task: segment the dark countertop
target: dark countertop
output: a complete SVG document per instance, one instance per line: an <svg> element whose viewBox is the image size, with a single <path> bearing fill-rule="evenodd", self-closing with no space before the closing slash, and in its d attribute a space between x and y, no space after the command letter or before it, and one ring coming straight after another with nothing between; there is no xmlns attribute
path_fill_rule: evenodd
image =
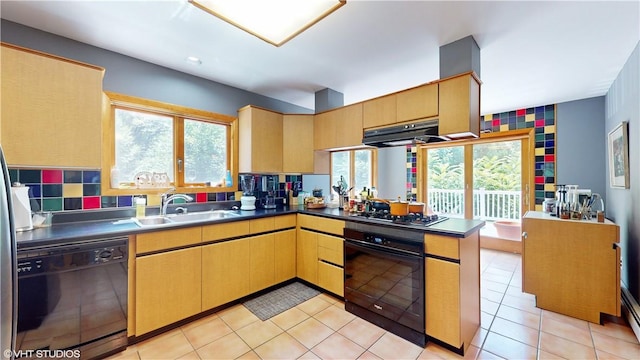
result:
<svg viewBox="0 0 640 360"><path fill-rule="evenodd" d="M447 236L464 237L478 230L484 225L484 221L475 220L451 219L429 226L396 224L385 220L370 219L352 215L336 208L314 209L308 209L300 207L282 208L270 210L260 209L253 211L238 211L238 215L230 218L193 222L174 223L141 227L132 221L128 221L129 217L94 219L90 221L84 221L60 223L55 223L51 226L17 233L17 249L22 250L50 246L62 243L92 241L97 239L133 235L140 233L206 225L217 223L231 222L279 215L300 213L362 223L419 231Z"/></svg>

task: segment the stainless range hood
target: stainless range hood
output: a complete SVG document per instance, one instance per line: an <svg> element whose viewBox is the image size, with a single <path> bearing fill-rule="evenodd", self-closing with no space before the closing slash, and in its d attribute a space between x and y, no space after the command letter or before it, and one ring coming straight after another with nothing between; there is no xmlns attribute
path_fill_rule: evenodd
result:
<svg viewBox="0 0 640 360"><path fill-rule="evenodd" d="M379 129L365 130L364 133L363 144L371 146L380 147L401 146L451 140L447 137L439 135L438 126L438 120L430 120L426 121L389 127Z"/></svg>

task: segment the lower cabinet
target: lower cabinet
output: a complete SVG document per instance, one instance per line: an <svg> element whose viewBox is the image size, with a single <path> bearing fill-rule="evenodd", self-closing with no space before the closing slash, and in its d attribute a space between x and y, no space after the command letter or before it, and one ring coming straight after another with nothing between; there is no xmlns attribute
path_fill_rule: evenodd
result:
<svg viewBox="0 0 640 360"><path fill-rule="evenodd" d="M438 259L430 258L426 258L425 263L426 275L425 279L426 305L426 333L431 336L451 345L458 347L461 343L460 318L460 268L459 264Z"/></svg>
<svg viewBox="0 0 640 360"><path fill-rule="evenodd" d="M245 238L206 245L202 247L202 311L207 310L234 300L247 295L250 293L250 284L249 280L250 268L248 265L248 259L251 247L251 243L250 238Z"/></svg>
<svg viewBox="0 0 640 360"><path fill-rule="evenodd" d="M144 334L201 312L201 257L202 251L200 247L172 251L140 257L136 259L135 303L136 329L136 335Z"/></svg>
<svg viewBox="0 0 640 360"><path fill-rule="evenodd" d="M337 295L344 296L343 245L343 238L303 229L298 229L297 246L297 276Z"/></svg>
<svg viewBox="0 0 640 360"><path fill-rule="evenodd" d="M317 240L316 233L308 230L298 229L297 232L297 276L302 279L314 284L317 284L318 273L317 264L318 259Z"/></svg>
<svg viewBox="0 0 640 360"><path fill-rule="evenodd" d="M275 284L275 234L266 234L249 238L250 243L249 258L250 273L249 274L250 292L252 293L266 288Z"/></svg>
<svg viewBox="0 0 640 360"><path fill-rule="evenodd" d="M293 229L289 230L281 231L275 234L274 244L275 252L275 283L280 283L292 279L296 277L296 230Z"/></svg>
<svg viewBox="0 0 640 360"><path fill-rule="evenodd" d="M479 233L476 231L463 238L459 238L432 234L425 234L425 310L426 332L427 336L443 342L457 349L462 354L468 349L475 334L480 326L480 288Z"/></svg>

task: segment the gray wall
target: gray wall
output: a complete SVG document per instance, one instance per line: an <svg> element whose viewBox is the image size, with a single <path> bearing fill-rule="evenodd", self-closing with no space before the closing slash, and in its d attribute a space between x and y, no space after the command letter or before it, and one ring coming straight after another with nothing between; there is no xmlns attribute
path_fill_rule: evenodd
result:
<svg viewBox="0 0 640 360"><path fill-rule="evenodd" d="M557 164L556 184L576 184L582 189L590 189L594 192L600 194L605 200L605 211L606 209L606 172L604 171L606 154L605 121L605 96L562 103L557 104L556 140Z"/></svg>
<svg viewBox="0 0 640 360"><path fill-rule="evenodd" d="M602 141L606 141L607 133L624 121L628 121L629 141L630 189L611 188L608 175L606 176L607 216L617 223L620 227L620 242L622 258L622 280L636 300L640 304L640 41L636 47L607 93L605 103L606 115L605 130ZM606 165L601 171L607 172L609 165L607 156Z"/></svg>
<svg viewBox="0 0 640 360"><path fill-rule="evenodd" d="M180 105L237 117L237 110L243 106L251 104L281 112L292 113L314 113L309 109L204 79L156 65L127 56L82 43L5 20L0 20L0 39L5 42L106 68L103 84L104 90Z"/></svg>

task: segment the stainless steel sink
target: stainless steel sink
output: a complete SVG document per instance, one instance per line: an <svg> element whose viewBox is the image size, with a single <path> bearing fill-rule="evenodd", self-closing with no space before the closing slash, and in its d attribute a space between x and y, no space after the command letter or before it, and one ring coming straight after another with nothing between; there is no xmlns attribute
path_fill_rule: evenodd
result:
<svg viewBox="0 0 640 360"><path fill-rule="evenodd" d="M133 218L133 221L141 227L154 226L179 223L192 222L207 221L219 219L233 218L239 216L238 211L228 210L213 210L211 211L196 212L184 214L172 214L164 216L152 216L141 218Z"/></svg>
<svg viewBox="0 0 640 360"><path fill-rule="evenodd" d="M173 223L169 218L161 216L150 216L152 217L136 218L134 219L134 223L135 222L140 226L154 226Z"/></svg>
<svg viewBox="0 0 640 360"><path fill-rule="evenodd" d="M238 216L238 213L234 211L224 210L212 210L214 211L198 212L183 214L177 214L167 215L167 217L170 221L177 222L184 222L203 221L230 218Z"/></svg>

